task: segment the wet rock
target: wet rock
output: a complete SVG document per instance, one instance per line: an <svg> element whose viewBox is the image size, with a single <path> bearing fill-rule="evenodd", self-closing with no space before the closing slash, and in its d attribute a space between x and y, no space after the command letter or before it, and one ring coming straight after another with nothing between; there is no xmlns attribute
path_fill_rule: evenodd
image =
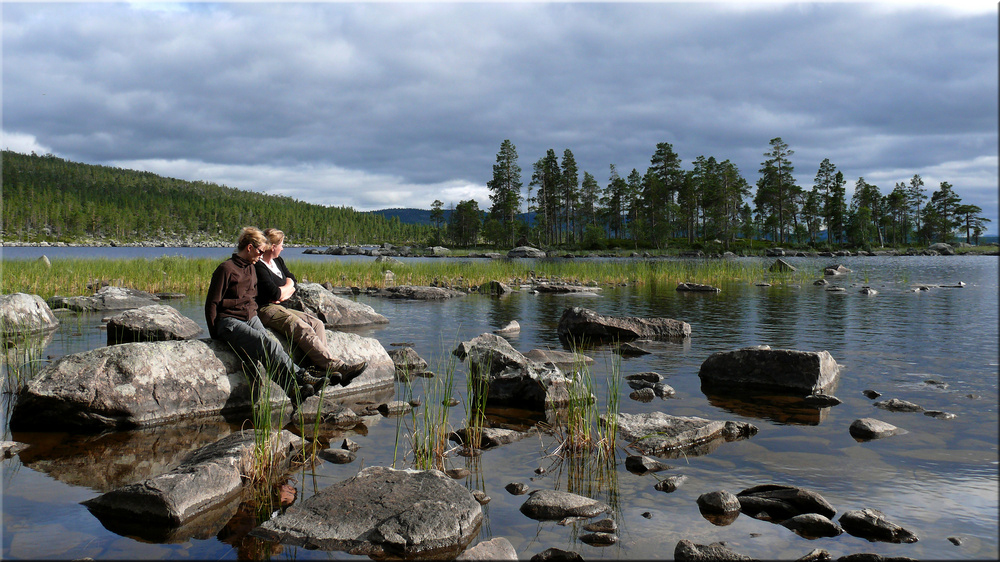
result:
<svg viewBox="0 0 1000 562"><path fill-rule="evenodd" d="M882 394L878 392L873 390L867 389L862 392L862 394L866 397L870 399L874 399L880 397Z"/></svg>
<svg viewBox="0 0 1000 562"><path fill-rule="evenodd" d="M349 438L345 438L340 447L342 449L347 450L353 452L357 452L361 448L359 444Z"/></svg>
<svg viewBox="0 0 1000 562"><path fill-rule="evenodd" d="M835 387L839 378L839 366L827 351L812 352L782 349L772 349L768 346L758 346L713 354L704 361L699 371L703 389L767 390L804 395L825 393Z"/></svg>
<svg viewBox="0 0 1000 562"><path fill-rule="evenodd" d="M873 296L878 294L878 291L870 287L862 287L859 292L859 293L864 295Z"/></svg>
<svg viewBox="0 0 1000 562"><path fill-rule="evenodd" d="M831 287L827 287L826 291L831 292L846 292L846 288L838 286L829 286Z"/></svg>
<svg viewBox="0 0 1000 562"><path fill-rule="evenodd" d="M563 367L576 368L582 365L589 365L594 363L594 359L588 356L578 353L567 352L555 350L551 350L533 349L523 354L527 359L541 363L550 363L561 368Z"/></svg>
<svg viewBox="0 0 1000 562"><path fill-rule="evenodd" d="M956 546L960 546L963 542L961 538L959 537L952 536L947 538L952 544Z"/></svg>
<svg viewBox="0 0 1000 562"><path fill-rule="evenodd" d="M559 294L582 293L595 293L601 290L598 286L588 286L577 284L553 282L542 282L533 285L532 288L535 292L542 293Z"/></svg>
<svg viewBox="0 0 1000 562"><path fill-rule="evenodd" d="M584 339L590 341L612 340L625 341L643 338L648 339L681 339L691 337L691 326L685 322L667 318L649 318L605 316L581 307L572 307L565 310L558 324L558 334L561 340L577 340Z"/></svg>
<svg viewBox="0 0 1000 562"><path fill-rule="evenodd" d="M610 511L609 506L602 502L567 492L550 490L536 490L531 492L529 498L520 508L521 513L533 519L540 520L557 520L567 517L593 517Z"/></svg>
<svg viewBox="0 0 1000 562"><path fill-rule="evenodd" d="M158 303L159 299L150 293L122 287L106 286L101 288L91 296L67 297L54 296L47 300L48 305L53 309L60 308L66 308L78 312L83 312L117 310L133 309Z"/></svg>
<svg viewBox="0 0 1000 562"><path fill-rule="evenodd" d="M829 284L829 282L825 279L817 279L813 284L813 285L818 286L825 286Z"/></svg>
<svg viewBox="0 0 1000 562"><path fill-rule="evenodd" d="M641 414L631 414L621 413L617 415L619 437L633 444L630 446L644 454L674 458L685 455L696 455L708 453L723 442L746 438L757 433L757 428L750 423L714 421L696 417L671 416L662 412L652 412Z"/></svg>
<svg viewBox="0 0 1000 562"><path fill-rule="evenodd" d="M836 264L834 265L826 266L824 269L824 275L829 276L835 276L847 274L853 271L846 267L841 264Z"/></svg>
<svg viewBox="0 0 1000 562"><path fill-rule="evenodd" d="M675 290L683 292L709 292L716 293L721 292L721 289L713 286L703 284L680 282Z"/></svg>
<svg viewBox="0 0 1000 562"><path fill-rule="evenodd" d="M616 533L618 529L616 522L612 519L606 518L588 524L584 526L584 530L590 532L612 533Z"/></svg>
<svg viewBox="0 0 1000 562"><path fill-rule="evenodd" d="M457 561L492 560L517 560L517 553L510 541L503 537L497 537L487 541L481 542L467 550L454 559Z"/></svg>
<svg viewBox="0 0 1000 562"><path fill-rule="evenodd" d="M645 403L651 402L655 397L655 393L652 388L646 387L634 391L629 394L629 398L633 400Z"/></svg>
<svg viewBox="0 0 1000 562"><path fill-rule="evenodd" d="M186 340L195 338L201 334L203 330L192 320L184 316L173 307L166 305L150 305L125 311L110 318L107 323L107 344L112 345L124 343L153 341Z"/></svg>
<svg viewBox="0 0 1000 562"><path fill-rule="evenodd" d="M403 285L405 286L387 287L377 291L372 295L385 298L413 300L430 301L445 300L460 297L467 295L464 291L442 287L418 286Z"/></svg>
<svg viewBox="0 0 1000 562"><path fill-rule="evenodd" d="M756 559L738 553L730 549L722 543L717 542L706 545L700 545L686 539L682 539L677 543L673 554L674 560L681 562L705 562L746 561L751 561Z"/></svg>
<svg viewBox="0 0 1000 562"><path fill-rule="evenodd" d="M471 376L477 389L481 383L487 385L487 403L516 403L519 407L536 408L546 408L568 404L569 396L566 378L558 368L551 364L544 364L531 361L511 346L507 340L494 334L485 333L471 340L466 346Z"/></svg>
<svg viewBox="0 0 1000 562"><path fill-rule="evenodd" d="M386 417L395 416L402 416L412 411L413 407L408 402L400 401L391 401L391 402L380 404L377 409L380 414Z"/></svg>
<svg viewBox="0 0 1000 562"><path fill-rule="evenodd" d="M348 450L335 448L323 450L318 453L319 457L328 462L335 464L347 464L353 462L356 458L356 454Z"/></svg>
<svg viewBox="0 0 1000 562"><path fill-rule="evenodd" d="M509 250L507 253L507 258L542 258L546 257L545 251L530 246L522 245Z"/></svg>
<svg viewBox="0 0 1000 562"><path fill-rule="evenodd" d="M337 296L318 283L299 283L293 296L282 304L289 308L307 312L317 317L329 328L355 327L360 326L388 324L389 320L369 306L349 299Z"/></svg>
<svg viewBox="0 0 1000 562"><path fill-rule="evenodd" d="M818 493L801 487L768 484L748 488L738 493L737 497L740 503L742 512L754 518L762 518L762 514L766 513L769 520L782 521L801 514L814 513L822 515L828 518L833 516L836 511L830 503Z"/></svg>
<svg viewBox="0 0 1000 562"><path fill-rule="evenodd" d="M510 321L504 326L492 332L499 335L512 335L520 333L520 324L516 321Z"/></svg>
<svg viewBox="0 0 1000 562"><path fill-rule="evenodd" d="M652 387L655 395L660 398L664 399L672 397L676 395L676 392L674 388L668 385L662 383L658 383Z"/></svg>
<svg viewBox="0 0 1000 562"><path fill-rule="evenodd" d="M501 428L484 427L478 428L467 428L457 430L449 435L449 440L468 446L474 446L480 449L489 449L503 445L516 442L524 438L528 434L520 431Z"/></svg>
<svg viewBox="0 0 1000 562"><path fill-rule="evenodd" d="M845 512L838 521L845 531L852 535L872 541L876 541L896 543L910 543L917 542L918 538L915 534L889 521L881 511L870 508Z"/></svg>
<svg viewBox="0 0 1000 562"><path fill-rule="evenodd" d="M674 476L670 476L661 481L657 482L653 487L658 491L669 493L674 492L687 480L687 476L681 475L676 475Z"/></svg>
<svg viewBox="0 0 1000 562"><path fill-rule="evenodd" d="M624 378L632 388L650 387L657 383L661 382L663 378L661 375L655 372L643 372L624 376ZM633 384L637 384L640 386L633 386Z"/></svg>
<svg viewBox="0 0 1000 562"><path fill-rule="evenodd" d="M740 502L734 494L723 490L703 494L698 497L697 502L700 512L704 517L715 525L722 526L732 523L738 516L740 512Z"/></svg>
<svg viewBox="0 0 1000 562"><path fill-rule="evenodd" d="M568 551L552 547L547 549L532 556L529 562L581 562L584 560L581 555L573 551Z"/></svg>
<svg viewBox="0 0 1000 562"><path fill-rule="evenodd" d="M127 485L84 502L88 509L100 518L127 519L160 526L181 525L205 511L224 503L237 500L242 489L242 477L249 469L248 463L257 444L253 431L242 431L228 436L197 451L178 467L166 473L135 484ZM274 434L274 450L279 469L289 467L290 460L302 449L303 441L286 430Z"/></svg>
<svg viewBox="0 0 1000 562"><path fill-rule="evenodd" d="M784 273L797 271L797 268L796 268L787 262L781 259L777 259L769 268L769 271L772 272Z"/></svg>
<svg viewBox="0 0 1000 562"><path fill-rule="evenodd" d="M894 398L884 401L876 402L872 405L881 409L894 412L920 412L924 410L922 406L903 400Z"/></svg>
<svg viewBox="0 0 1000 562"><path fill-rule="evenodd" d="M794 562L829 562L833 559L831 555L826 549L814 549Z"/></svg>
<svg viewBox="0 0 1000 562"><path fill-rule="evenodd" d="M508 294L512 292L512 289L505 283L496 280L492 280L479 286L478 291L480 294L484 294L496 296L500 296Z"/></svg>
<svg viewBox="0 0 1000 562"><path fill-rule="evenodd" d="M807 405L821 407L829 407L841 404L842 402L840 399L834 396L826 394L813 394L805 397L804 401Z"/></svg>
<svg viewBox="0 0 1000 562"><path fill-rule="evenodd" d="M491 502L491 497L486 494L486 493L482 491L477 489L473 489L472 493L477 502L481 505L486 505Z"/></svg>
<svg viewBox="0 0 1000 562"><path fill-rule="evenodd" d="M5 339L10 340L12 335L20 337L29 334L49 332L54 330L59 326L59 321L55 316L48 305L40 296L23 293L0 295L0 330Z"/></svg>
<svg viewBox="0 0 1000 562"><path fill-rule="evenodd" d="M852 437L859 440L869 440L878 439L895 435L902 432L899 428L893 425L874 418L863 418L854 421L850 426L849 431Z"/></svg>
<svg viewBox="0 0 1000 562"><path fill-rule="evenodd" d="M361 470L356 476L332 485L252 530L250 535L284 544L328 551L338 550L361 556L380 557L448 556L458 554L478 535L483 515L481 506L464 486L436 470L419 471L373 466Z"/></svg>
<svg viewBox="0 0 1000 562"><path fill-rule="evenodd" d="M957 417L955 414L947 412L935 410L928 410L924 412L924 415L938 419L947 420L951 420Z"/></svg>
<svg viewBox="0 0 1000 562"><path fill-rule="evenodd" d="M618 538L615 534L609 533L598 532L594 533L590 533L579 536L580 541L592 546L609 546L617 543Z"/></svg>
<svg viewBox="0 0 1000 562"><path fill-rule="evenodd" d="M803 538L812 539L837 536L843 533L843 529L838 525L826 517L816 513L804 513L793 517L781 522L781 525L791 530Z"/></svg>
<svg viewBox="0 0 1000 562"><path fill-rule="evenodd" d="M614 351L624 357L634 357L651 354L650 352L629 342L623 342L616 345Z"/></svg>
<svg viewBox="0 0 1000 562"><path fill-rule="evenodd" d="M513 495L522 495L528 492L529 488L526 484L519 482L512 482L505 485L505 490L509 493Z"/></svg>
<svg viewBox="0 0 1000 562"><path fill-rule="evenodd" d="M398 379L403 380L409 380L410 377L415 376L426 371L428 364L424 359L420 357L412 347L404 346L405 347L390 349L388 353L393 362L394 368Z"/></svg>
<svg viewBox="0 0 1000 562"><path fill-rule="evenodd" d="M462 467L445 470L445 474L451 478L455 479L459 479L464 478L472 473L469 469Z"/></svg>
<svg viewBox="0 0 1000 562"><path fill-rule="evenodd" d="M635 474L644 474L652 472L657 472L672 469L673 467L647 456L637 455L630 455L626 458L625 465L626 469Z"/></svg>

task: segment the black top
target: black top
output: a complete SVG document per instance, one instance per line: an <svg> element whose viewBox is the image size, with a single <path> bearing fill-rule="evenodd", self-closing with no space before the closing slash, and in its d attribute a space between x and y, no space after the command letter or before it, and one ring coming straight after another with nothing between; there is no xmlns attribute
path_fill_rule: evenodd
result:
<svg viewBox="0 0 1000 562"><path fill-rule="evenodd" d="M283 274L281 277L276 276L261 259L255 265L257 277L257 293L256 300L258 307L262 307L275 301L280 298L280 287L283 286L287 278L291 278L297 284L297 280L286 267L282 257L276 257L272 261Z"/></svg>

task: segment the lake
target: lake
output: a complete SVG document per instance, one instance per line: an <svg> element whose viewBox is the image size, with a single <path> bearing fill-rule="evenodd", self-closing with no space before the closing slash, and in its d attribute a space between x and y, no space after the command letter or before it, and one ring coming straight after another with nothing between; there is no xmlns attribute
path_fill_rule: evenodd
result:
<svg viewBox="0 0 1000 562"><path fill-rule="evenodd" d="M643 343L650 355L621 358L605 345L587 349L601 410L605 403L608 377L618 359L624 375L654 370L676 391L676 397L643 403L628 398L629 386L622 385L621 410L628 413L654 412L753 423L760 431L748 440L725 443L709 454L663 460L674 468L657 474L636 475L624 469L624 458L633 451L620 439L615 463L586 464L582 458L551 456L559 443L558 435L544 433L485 452L477 459L449 457L449 467L470 467L472 474L459 482L490 495L478 541L505 536L524 560L550 547L577 551L586 559L671 559L679 539L705 544L724 540L733 551L760 559L796 559L819 547L838 557L861 552L926 559L996 559L998 555L998 259L994 256L785 258L791 265L821 274L823 266L841 262L854 273L829 279L848 290L836 293L808 284L763 287L748 283L724 284L719 294L681 293L672 286L606 288L595 296L515 293L499 299L474 294L443 302L410 302L355 296L391 320L388 326L355 330L388 348L406 342L438 373L446 372L457 344L516 320L522 331L508 340L522 353L537 348L563 349L555 329L565 307L582 306L604 314L672 318L692 324L690 340ZM141 530L106 529L80 502L175 467L185 452L237 430L239 425L203 420L151 430L83 435L8 432L4 421L4 437L32 445L3 464L3 557L9 559L233 559L238 558L351 559L357 556L267 544L244 538L252 523L239 512L222 528L204 529L193 535L144 536ZM779 400L709 396L702 392L698 368L711 353L763 343L775 348L830 352L841 367L837 406L806 411L789 409ZM836 508L835 521L845 511L873 507L920 538L913 544L873 543L850 534L808 541L779 525L742 515L729 525L717 526L702 516L695 501L702 494L723 489L733 493L761 484L797 485L818 492ZM620 542L599 548L579 541L583 525L529 520L518 511L527 496L510 495L503 486L522 481L531 488L573 491L612 504ZM366 417L364 428L344 433L362 446L354 463L339 465L324 462L292 476L300 500L371 465L407 467L412 458L406 445L395 448L397 432L407 434L409 418ZM106 345L101 314L65 315L42 355L49 360ZM226 259L230 250L99 248L3 248L3 260L61 256L156 257L140 250ZM864 442L854 440L847 430L854 420L871 416L907 430L905 434ZM951 420L876 409L866 390L957 415ZM168 303L204 327L203 295ZM532 425L531 417L493 407L488 418L495 424ZM672 494L653 489L659 478L679 474L688 477ZM455 396L464 400L467 364L456 363ZM415 379L413 395L429 394L435 379ZM911 291L916 284L951 285L962 281L965 287ZM291 270L297 259L338 259L330 256L309 256L287 250ZM463 426L460 405L450 417L455 429ZM862 284L880 291L873 297L858 293ZM407 394L402 383L396 383L397 399Z"/></svg>

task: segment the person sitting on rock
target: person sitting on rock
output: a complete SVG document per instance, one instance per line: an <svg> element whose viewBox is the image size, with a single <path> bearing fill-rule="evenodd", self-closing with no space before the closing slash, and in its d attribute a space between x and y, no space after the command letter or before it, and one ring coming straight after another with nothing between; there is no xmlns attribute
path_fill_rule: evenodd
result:
<svg viewBox="0 0 1000 562"><path fill-rule="evenodd" d="M313 315L303 311L291 309L281 304L295 293L296 278L288 269L280 255L283 249L284 233L276 228L268 228L263 232L270 246L255 264L258 282L257 303L259 316L265 326L282 334L296 346L304 351L309 360L325 373L331 383L346 386L364 371L368 363L346 363L332 353L329 346L323 322Z"/></svg>
<svg viewBox="0 0 1000 562"><path fill-rule="evenodd" d="M256 365L259 361L291 398L303 399L315 394L316 387L327 383L325 378L313 376L297 365L282 348L267 332L257 314L257 296L258 282L254 264L269 247L267 239L259 229L247 226L240 232L235 253L217 267L212 276L205 305L205 313L209 333L212 338L227 342L251 371L256 371Z"/></svg>

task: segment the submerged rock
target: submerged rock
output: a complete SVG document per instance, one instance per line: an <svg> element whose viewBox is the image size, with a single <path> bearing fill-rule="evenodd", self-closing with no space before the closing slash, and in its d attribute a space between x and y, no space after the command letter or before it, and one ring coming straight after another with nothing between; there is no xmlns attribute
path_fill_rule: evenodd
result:
<svg viewBox="0 0 1000 562"><path fill-rule="evenodd" d="M691 336L691 326L685 322L667 318L646 318L605 316L581 307L572 307L565 310L558 324L558 336L564 340L591 340L602 341L609 340L660 339L686 338Z"/></svg>
<svg viewBox="0 0 1000 562"><path fill-rule="evenodd" d="M499 335L512 335L520 333L520 324L516 321L510 321L504 326L492 332Z"/></svg>
<svg viewBox="0 0 1000 562"><path fill-rule="evenodd" d="M747 438L757 433L757 427L744 422L732 422L714 421L696 417L671 416L662 412L653 412L642 414L618 413L617 418L619 437L631 443L629 446L643 453L668 458L705 454L712 451L723 442Z"/></svg>
<svg viewBox="0 0 1000 562"><path fill-rule="evenodd" d="M803 538L812 539L838 536L844 532L841 527L826 517L816 513L805 513L788 519L779 523L783 526L791 530Z"/></svg>
<svg viewBox="0 0 1000 562"><path fill-rule="evenodd" d="M746 561L752 561L756 559L737 553L726 546L722 543L712 543L708 545L697 544L687 539L682 539L676 544L673 555L674 560L681 562L705 562Z"/></svg>
<svg viewBox="0 0 1000 562"><path fill-rule="evenodd" d="M704 517L714 524L722 526L732 523L740 513L740 502L734 494L723 490L703 494L698 497L697 502L700 511Z"/></svg>
<svg viewBox="0 0 1000 562"><path fill-rule="evenodd" d="M675 476L670 476L661 481L657 482L653 487L658 491L668 493L676 491L687 479L687 476L681 475L673 475Z"/></svg>
<svg viewBox="0 0 1000 562"><path fill-rule="evenodd" d="M284 544L328 551L337 550L355 555L375 557L454 556L463 549L478 535L482 519L482 507L464 486L437 470L418 471L372 466L361 470L356 476L329 486L299 504L295 505L251 531L251 535Z"/></svg>
<svg viewBox="0 0 1000 562"><path fill-rule="evenodd" d="M626 469L635 474L644 474L652 472L656 472L673 468L673 467L650 457L642 455L630 455L626 458L625 465Z"/></svg>
<svg viewBox="0 0 1000 562"><path fill-rule="evenodd" d="M852 535L872 541L876 541L896 543L912 543L918 541L918 537L913 533L888 520L883 512L870 508L845 512L838 521L845 531Z"/></svg>
<svg viewBox="0 0 1000 562"><path fill-rule="evenodd" d="M709 292L716 293L721 292L721 289L713 286L703 284L680 282L675 290L685 292Z"/></svg>
<svg viewBox="0 0 1000 562"><path fill-rule="evenodd" d="M742 512L754 518L764 518L775 521L783 521L802 514L811 513L816 513L828 518L833 516L836 512L832 505L818 493L801 487L768 484L748 488L738 493L737 497L740 503Z"/></svg>
<svg viewBox="0 0 1000 562"><path fill-rule="evenodd" d="M573 368L583 365L589 365L594 363L594 359L580 353L575 353L556 350L544 349L533 349L523 354L528 359L541 363L550 363L557 366L561 366Z"/></svg>
<svg viewBox="0 0 1000 562"><path fill-rule="evenodd" d="M894 398L887 400L873 403L874 406L888 411L897 412L919 412L924 411L923 407L913 403L903 400Z"/></svg>
<svg viewBox="0 0 1000 562"><path fill-rule="evenodd" d="M699 371L703 389L756 390L772 390L784 393L803 395L824 394L836 387L839 376L839 366L828 351L811 352L782 349L772 349L767 345L713 353L704 361Z"/></svg>
<svg viewBox="0 0 1000 562"><path fill-rule="evenodd" d="M899 428L893 425L874 418L863 418L854 421L849 428L849 432L851 436L858 440L869 440L878 439L895 435L902 432Z"/></svg>
<svg viewBox="0 0 1000 562"><path fill-rule="evenodd" d="M112 286L104 286L91 296L66 297L54 296L47 301L51 308L66 308L78 312L118 310L130 309L155 304L160 300L156 297L149 293L128 288Z"/></svg>
<svg viewBox="0 0 1000 562"><path fill-rule="evenodd" d="M375 296L393 299L424 300L422 301L444 300L452 298L461 297L467 294L463 291L443 287L417 286L404 285L406 286L387 287L374 293Z"/></svg>
<svg viewBox="0 0 1000 562"><path fill-rule="evenodd" d="M136 342L178 340L186 340L195 338L204 331L192 320L184 316L173 307L166 305L149 305L120 313L110 318L107 323L107 345Z"/></svg>

